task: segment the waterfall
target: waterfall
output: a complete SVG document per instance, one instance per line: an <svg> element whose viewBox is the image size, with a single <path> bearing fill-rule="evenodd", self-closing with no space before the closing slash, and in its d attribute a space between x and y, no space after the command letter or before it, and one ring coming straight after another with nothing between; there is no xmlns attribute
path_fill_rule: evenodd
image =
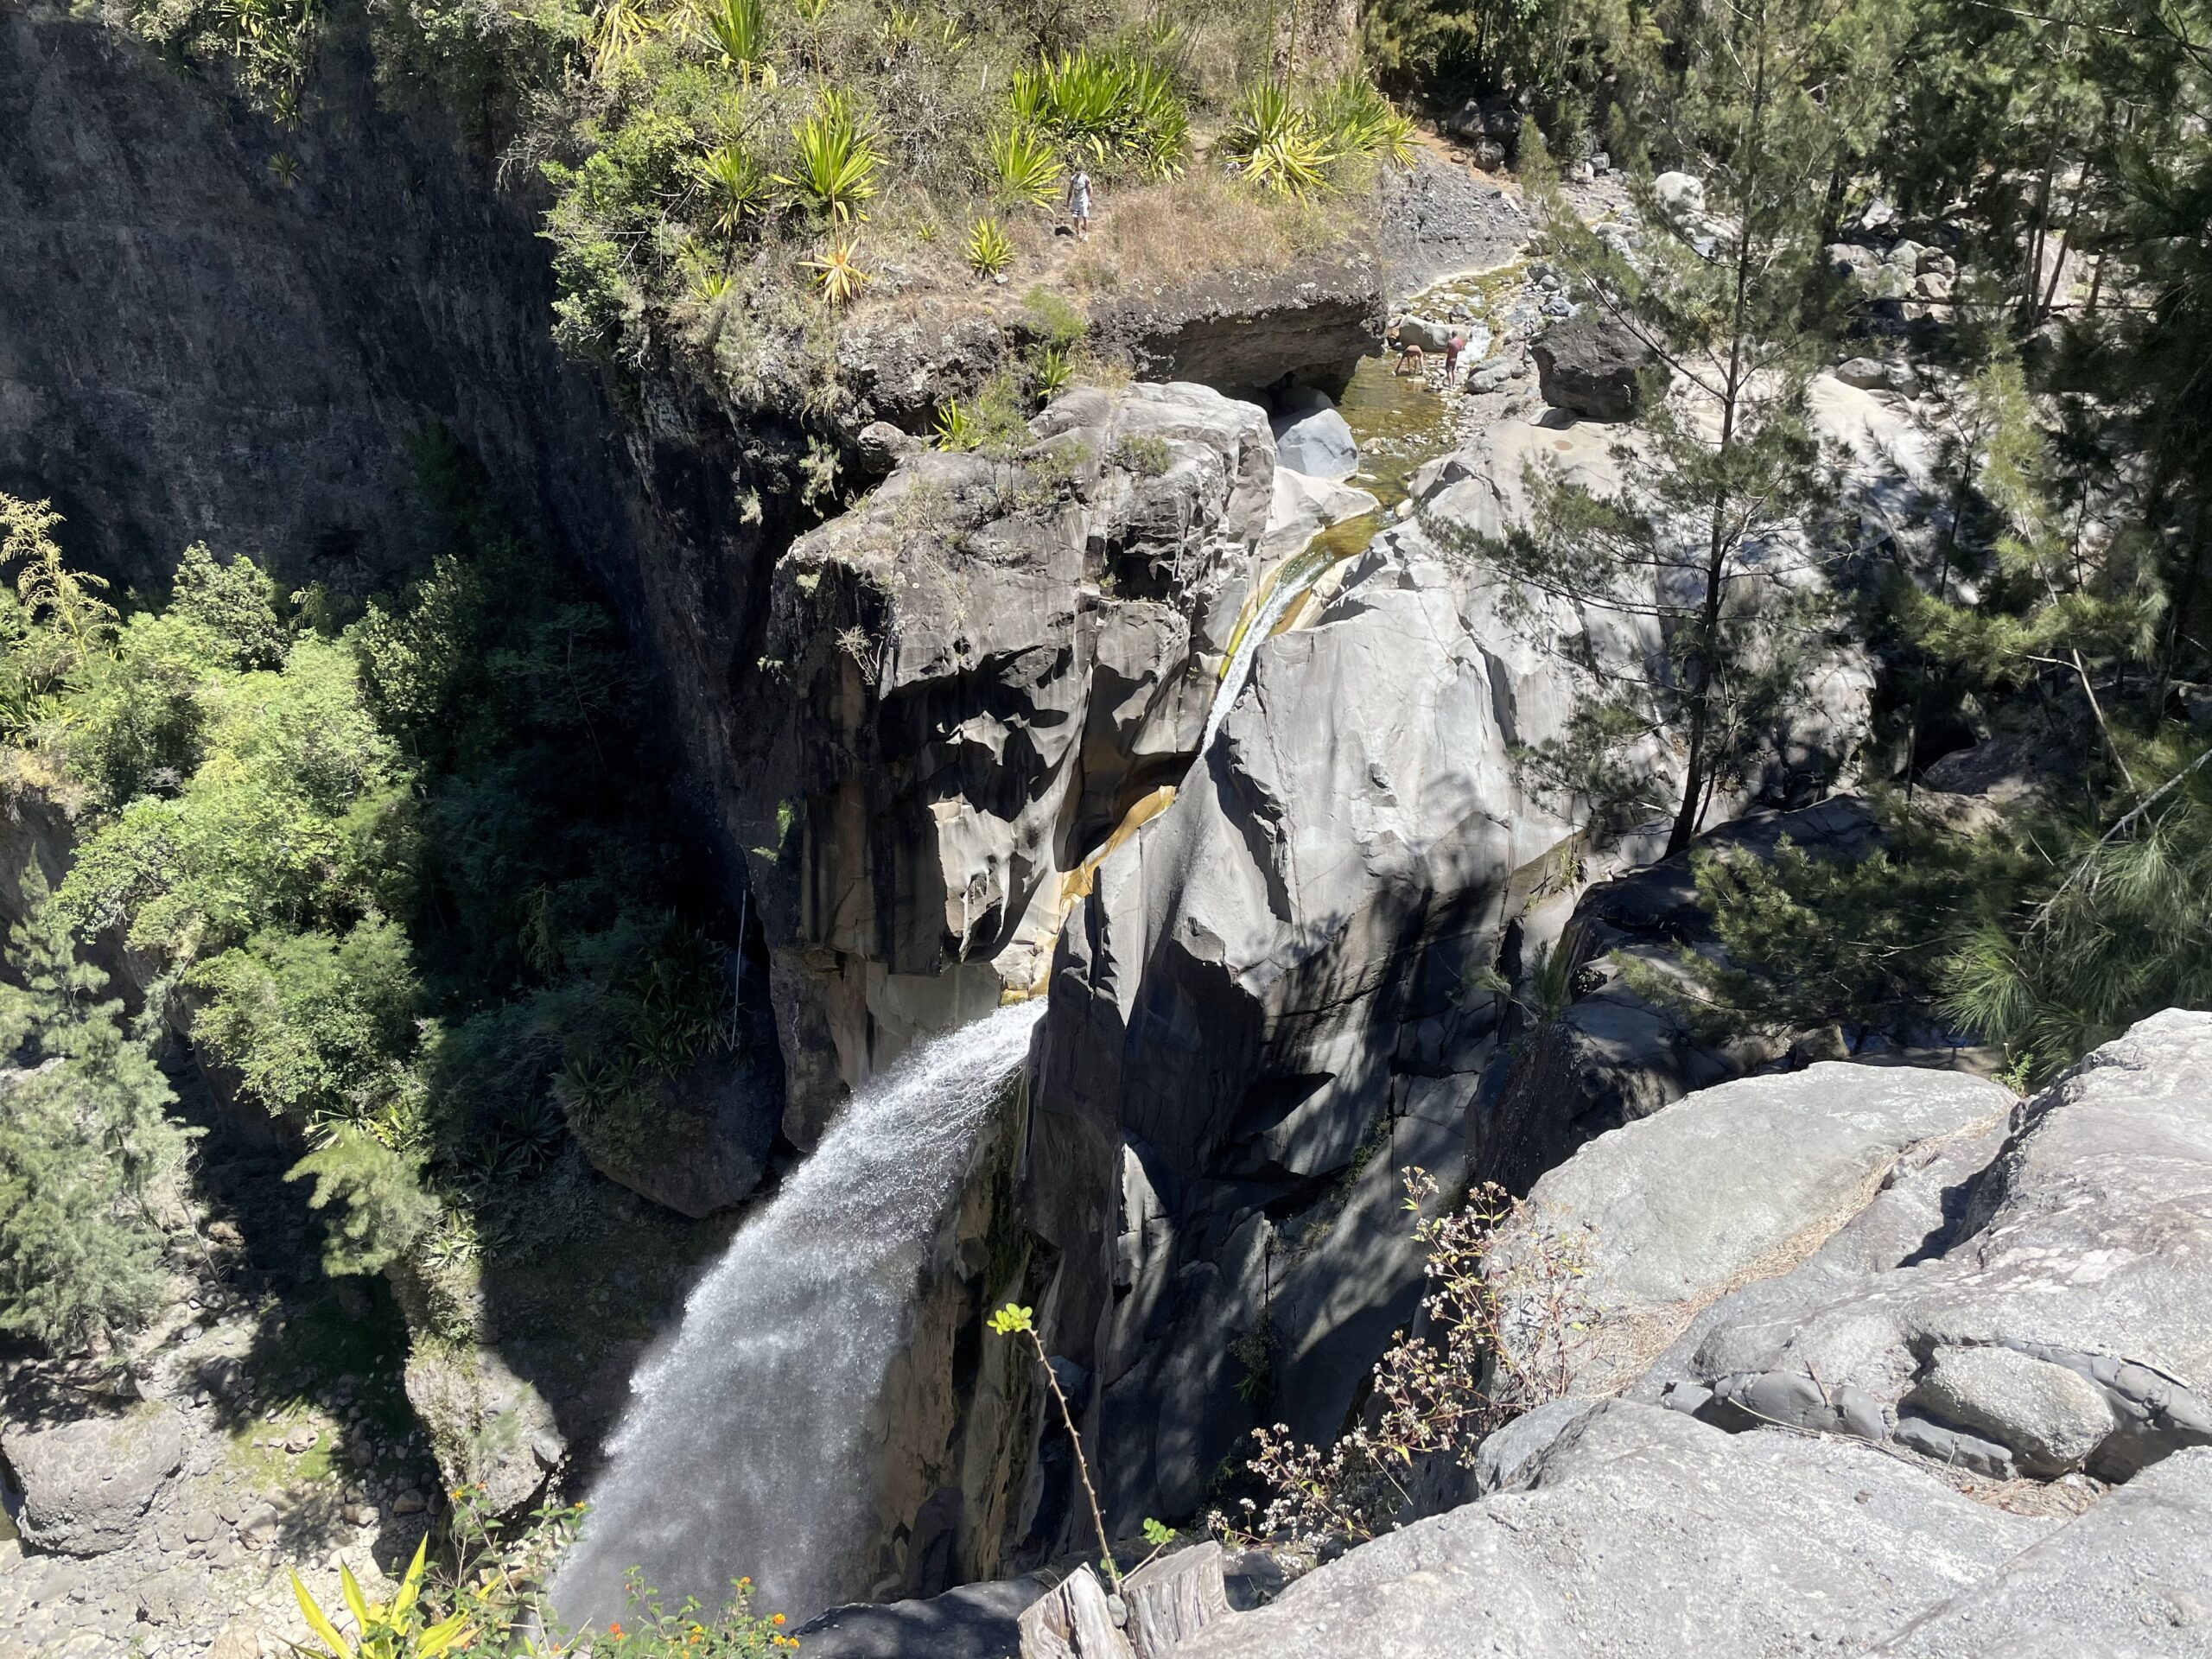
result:
<svg viewBox="0 0 2212 1659"><path fill-rule="evenodd" d="M720 1261L692 1293L674 1338L640 1369L603 1471L590 1492L585 1525L551 1587L560 1617L578 1628L621 1615L625 1571L638 1566L671 1610L688 1594L718 1610L732 1578L752 1576L762 1610L788 1611L792 1622L868 1591L872 1419L890 1362L907 1338L918 1274L959 1185L993 1098L1024 1058L1042 1001L1015 1004L921 1045L854 1095L814 1152L743 1224Z"/></svg>
<svg viewBox="0 0 2212 1659"><path fill-rule="evenodd" d="M1334 562L1327 551L1313 546L1286 560L1268 593L1234 641L1217 694L1211 702L1198 753L1205 753L1249 677L1257 651L1293 605Z"/></svg>

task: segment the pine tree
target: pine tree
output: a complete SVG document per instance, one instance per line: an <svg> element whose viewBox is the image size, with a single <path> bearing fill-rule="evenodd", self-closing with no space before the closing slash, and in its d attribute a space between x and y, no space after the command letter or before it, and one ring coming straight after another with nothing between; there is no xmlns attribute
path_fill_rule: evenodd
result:
<svg viewBox="0 0 2212 1659"><path fill-rule="evenodd" d="M22 984L0 986L0 1045L27 1065L0 1084L0 1327L23 1332L62 1352L97 1344L144 1319L158 1300L162 1236L149 1209L149 1193L182 1163L188 1134L166 1116L175 1097L153 1058L150 1030L126 1026L120 1001L97 1000L108 983L105 972L79 959L72 933L35 859L22 879L27 918L12 930L7 959Z"/></svg>
<svg viewBox="0 0 2212 1659"><path fill-rule="evenodd" d="M1687 847L1719 782L1745 776L1786 719L1805 655L1827 621L1821 567L1840 552L1824 526L1832 493L1808 418L1808 385L1830 340L1832 283L1821 256L1833 181L1864 146L1875 111L1859 85L1885 49L1879 9L1831 0L1753 0L1744 5L1669 12L1659 47L1686 69L1643 77L1650 105L1641 111L1646 161L1687 169L1701 180L1705 200L1662 198L1648 177L1636 189L1640 232L1632 246L1593 232L1554 187L1536 189L1548 252L1571 272L1579 302L1627 331L1648 350L1673 390L1652 404L1641 433L1615 448L1623 477L1618 493L1600 493L1553 473L1532 474L1530 522L1490 538L1438 519L1426 525L1438 542L1504 578L1510 602L1533 618L1535 596L1650 620L1665 641L1669 662L1658 676L1582 655L1599 685L1566 743L1544 758L1560 777L1618 772L1617 756L1657 729L1679 734L1684 753L1669 851Z"/></svg>

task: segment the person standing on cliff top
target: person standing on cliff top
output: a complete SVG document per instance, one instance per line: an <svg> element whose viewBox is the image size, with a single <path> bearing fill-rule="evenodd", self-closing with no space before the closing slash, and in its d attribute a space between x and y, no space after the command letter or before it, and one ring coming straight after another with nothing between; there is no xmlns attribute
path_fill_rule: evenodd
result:
<svg viewBox="0 0 2212 1659"><path fill-rule="evenodd" d="M1086 170L1078 166L1069 181L1067 200L1075 233L1078 239L1086 239L1090 232L1091 215L1091 183Z"/></svg>

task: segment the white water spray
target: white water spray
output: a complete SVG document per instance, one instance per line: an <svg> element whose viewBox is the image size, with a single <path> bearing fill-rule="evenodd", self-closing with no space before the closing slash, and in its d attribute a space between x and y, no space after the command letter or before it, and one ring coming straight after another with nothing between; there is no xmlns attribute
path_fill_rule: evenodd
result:
<svg viewBox="0 0 2212 1659"><path fill-rule="evenodd" d="M908 1337L918 1271L956 1192L992 1100L1025 1057L1042 1001L1004 1007L982 1020L927 1041L855 1094L813 1153L741 1230L721 1259L692 1294L674 1340L640 1369L602 1473L589 1494L586 1525L551 1588L559 1615L577 1629L622 1615L624 1573L637 1566L671 1611L689 1594L712 1610L724 1605L731 1579L752 1576L761 1608L802 1618L868 1589L865 1517L872 1502L869 1425L891 1361Z"/></svg>

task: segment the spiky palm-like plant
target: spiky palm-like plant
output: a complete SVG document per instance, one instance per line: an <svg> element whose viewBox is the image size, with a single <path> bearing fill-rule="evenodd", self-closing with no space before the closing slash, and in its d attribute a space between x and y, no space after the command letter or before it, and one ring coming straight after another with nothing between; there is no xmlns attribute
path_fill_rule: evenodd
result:
<svg viewBox="0 0 2212 1659"><path fill-rule="evenodd" d="M1015 251L1010 238L995 219L977 218L970 226L966 251L970 268L981 277L995 278L1003 275Z"/></svg>
<svg viewBox="0 0 2212 1659"><path fill-rule="evenodd" d="M804 262L806 268L814 273L816 281L826 301L835 308L849 303L871 277L857 263L857 238L849 238L832 245Z"/></svg>
<svg viewBox="0 0 2212 1659"><path fill-rule="evenodd" d="M765 0L699 0L693 16L711 48L747 83L756 79L770 87L776 84L776 74L769 59L771 33Z"/></svg>
<svg viewBox="0 0 2212 1659"><path fill-rule="evenodd" d="M1048 207L1057 198L1066 170L1049 135L1035 124L1014 118L998 129L989 140L990 184L994 193L1003 201Z"/></svg>
<svg viewBox="0 0 2212 1659"><path fill-rule="evenodd" d="M1155 65L1122 54L1078 51L1048 59L1015 75L1011 103L1016 123L1037 127L1103 167L1124 165L1144 177L1169 176L1179 168L1188 139L1188 116L1167 74Z"/></svg>
<svg viewBox="0 0 2212 1659"><path fill-rule="evenodd" d="M883 162L874 136L855 114L849 99L839 90L824 86L818 94L816 107L793 133L797 170L791 175L777 175L775 181L793 190L803 207L840 222L867 217L860 205L877 194L876 178Z"/></svg>
<svg viewBox="0 0 2212 1659"><path fill-rule="evenodd" d="M1351 72L1338 79L1323 92L1312 108L1313 124L1326 146L1339 154L1373 156L1401 168L1410 168L1414 161L1417 132L1412 121L1396 110L1378 89L1357 72Z"/></svg>
<svg viewBox="0 0 2212 1659"><path fill-rule="evenodd" d="M1040 350L1034 368L1033 378L1035 391L1040 398L1049 399L1065 389L1073 378L1074 366L1069 353L1065 348L1047 346Z"/></svg>
<svg viewBox="0 0 2212 1659"><path fill-rule="evenodd" d="M749 222L766 212L773 200L774 179L742 143L728 143L711 149L693 163L693 180L702 192L714 229L725 238L735 239Z"/></svg>
<svg viewBox="0 0 2212 1659"><path fill-rule="evenodd" d="M630 62L645 44L664 29L668 20L652 12L647 0L603 0L593 16L588 38L592 79L605 79Z"/></svg>
<svg viewBox="0 0 2212 1659"><path fill-rule="evenodd" d="M1224 155L1239 162L1247 179L1281 194L1305 194L1326 183L1326 168L1335 156L1307 112L1300 107L1285 85L1270 82L1254 86L1240 103L1233 124L1219 146Z"/></svg>

